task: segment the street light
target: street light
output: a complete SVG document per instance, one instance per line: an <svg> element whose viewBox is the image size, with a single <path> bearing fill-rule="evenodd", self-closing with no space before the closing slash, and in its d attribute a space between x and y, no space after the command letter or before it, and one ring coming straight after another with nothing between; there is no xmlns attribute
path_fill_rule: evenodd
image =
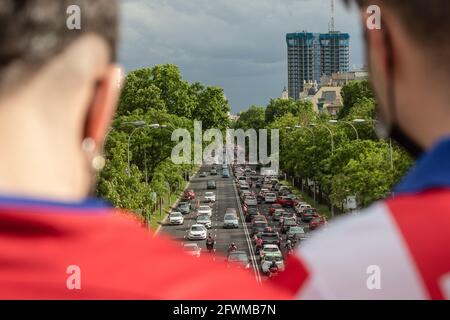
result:
<svg viewBox="0 0 450 320"><path fill-rule="evenodd" d="M297 125L296 124L295 129L305 129L309 131L312 135L313 139L313 143L315 143L315 136L314 131L310 128L306 126Z"/></svg>
<svg viewBox="0 0 450 320"><path fill-rule="evenodd" d="M332 124L344 123L347 124L352 127L352 128L355 132L356 136L356 140L359 140L359 135L357 129L352 123L353 122L341 120L329 120L329 123ZM364 120L362 119L357 119L360 120Z"/></svg>

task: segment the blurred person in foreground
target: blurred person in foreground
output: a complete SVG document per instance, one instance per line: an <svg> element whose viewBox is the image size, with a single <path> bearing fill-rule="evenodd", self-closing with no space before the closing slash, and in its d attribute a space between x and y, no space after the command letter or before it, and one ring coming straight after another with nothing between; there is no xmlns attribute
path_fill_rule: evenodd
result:
<svg viewBox="0 0 450 320"><path fill-rule="evenodd" d="M118 22L118 6L113 0L1 0L0 8L0 116L0 299L277 299L286 297L273 288L258 285L250 274L238 271L231 271L223 264L189 257L182 252L179 245L160 237L153 238L132 216L116 211L97 200L88 198L95 184L94 179L102 144L114 113L119 90L118 84L120 76L115 62ZM73 4L81 6L81 30L68 30L66 9Z"/></svg>
<svg viewBox="0 0 450 320"><path fill-rule="evenodd" d="M317 235L298 252L296 258L290 261L285 272L276 280L299 298L308 299L450 299L450 293L450 50L450 18L450 0L347 0L348 4L355 1L361 9L367 47L367 54L371 83L378 99L379 125L383 126L387 134L417 158L417 162L400 184L394 190L394 197L375 204L355 217L344 218L329 226L326 232ZM376 4L381 10L381 29L366 29L366 20L373 14L368 14L366 8Z"/></svg>

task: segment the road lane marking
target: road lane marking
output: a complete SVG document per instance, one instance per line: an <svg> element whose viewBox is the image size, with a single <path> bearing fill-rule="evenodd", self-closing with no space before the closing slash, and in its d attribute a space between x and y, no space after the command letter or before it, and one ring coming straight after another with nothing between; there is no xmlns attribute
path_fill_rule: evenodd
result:
<svg viewBox="0 0 450 320"><path fill-rule="evenodd" d="M233 187L240 215L246 239L250 254L250 258L252 262L254 274L257 281L257 282L261 283L261 277L258 265L257 264L256 257L253 248L248 230L243 213L242 207L235 183L233 183Z"/></svg>

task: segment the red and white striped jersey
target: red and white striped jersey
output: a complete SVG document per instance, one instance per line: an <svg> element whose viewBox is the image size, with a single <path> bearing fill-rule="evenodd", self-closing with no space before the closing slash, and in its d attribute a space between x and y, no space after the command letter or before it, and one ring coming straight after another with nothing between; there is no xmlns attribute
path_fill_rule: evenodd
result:
<svg viewBox="0 0 450 320"><path fill-rule="evenodd" d="M450 299L450 139L440 144L428 154L420 159L407 177L396 189L398 193L395 197L383 202L379 202L355 216L338 219L330 224L326 230L319 231L298 250L297 255L288 262L286 270L277 280L279 285L286 287L300 299Z"/></svg>

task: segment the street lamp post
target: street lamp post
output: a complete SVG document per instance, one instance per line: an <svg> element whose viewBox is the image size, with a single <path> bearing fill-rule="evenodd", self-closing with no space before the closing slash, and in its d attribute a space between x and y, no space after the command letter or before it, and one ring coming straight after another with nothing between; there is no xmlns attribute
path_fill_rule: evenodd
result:
<svg viewBox="0 0 450 320"><path fill-rule="evenodd" d="M328 130L329 134L330 132L331 144L331 150L332 156L334 153L334 138L332 130L326 125L316 124L317 123L312 123L311 126L315 127L319 127L319 126L323 127ZM314 178L314 197L315 199L316 191L316 182ZM334 216L334 207L332 203L331 206L331 215Z"/></svg>
<svg viewBox="0 0 450 320"><path fill-rule="evenodd" d="M331 143L331 150L332 156L334 153L334 138L332 130L327 126L325 125L313 123L309 124L313 127L322 127L326 129L330 133Z"/></svg>
<svg viewBox="0 0 450 320"><path fill-rule="evenodd" d="M308 130L311 134L313 138L313 143L315 143L315 136L314 131L310 128L305 126L297 125L296 124L295 129L304 129Z"/></svg>
<svg viewBox="0 0 450 320"><path fill-rule="evenodd" d="M137 121L132 121L121 123L120 126L131 125L135 126L136 127L140 127L145 126L145 121L139 120ZM107 132L105 136L105 138L103 142L102 150L104 150L104 147L111 132L117 129L114 127L110 127Z"/></svg>
<svg viewBox="0 0 450 320"><path fill-rule="evenodd" d="M354 131L356 136L356 140L359 140L359 134L357 129L353 124L353 123L349 121L337 120L330 120L329 123L335 124L342 123L347 124L352 127L352 128Z"/></svg>

